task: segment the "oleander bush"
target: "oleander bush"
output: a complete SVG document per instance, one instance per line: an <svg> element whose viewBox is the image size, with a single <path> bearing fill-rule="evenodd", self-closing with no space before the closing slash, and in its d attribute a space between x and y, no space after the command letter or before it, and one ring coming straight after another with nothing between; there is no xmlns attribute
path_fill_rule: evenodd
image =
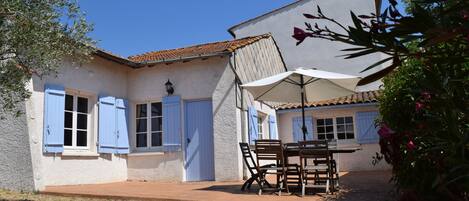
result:
<svg viewBox="0 0 469 201"><path fill-rule="evenodd" d="M354 47L343 50L347 52L346 59L354 58L373 53L383 53L389 57L367 67L363 71L390 63L388 66L364 78L359 84L366 84L382 78L384 84L382 94L379 100L380 117L377 121L379 129L381 151L374 160L384 160L392 165L393 176L392 180L400 194L399 199L412 201L437 200L469 200L469 37L469 0L405 0L406 13L402 13L397 9L398 1L389 0L390 6L378 15L365 13L361 15L351 14L353 26L345 26L327 16L319 7L314 14L305 13L304 15L308 20L303 28L294 27L294 36L298 45L308 38L316 38L349 44ZM339 30L318 25L317 21L326 21L335 25Z"/></svg>

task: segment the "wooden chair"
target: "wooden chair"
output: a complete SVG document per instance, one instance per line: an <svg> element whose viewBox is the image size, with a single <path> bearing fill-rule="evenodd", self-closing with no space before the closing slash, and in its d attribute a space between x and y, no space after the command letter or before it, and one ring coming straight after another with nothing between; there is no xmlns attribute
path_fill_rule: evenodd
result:
<svg viewBox="0 0 469 201"><path fill-rule="evenodd" d="M248 189L250 189L253 182L256 181L259 185L260 186L259 174L257 165L252 155L251 150L248 143L246 143L240 142L239 144L242 154L245 163L251 175L251 177L245 181L241 188L242 192L243 191L247 188ZM270 164L262 166L265 167L274 166L274 164ZM270 187L272 187L270 183L266 182L266 184ZM265 174L264 170L261 174Z"/></svg>
<svg viewBox="0 0 469 201"><path fill-rule="evenodd" d="M337 168L337 164L336 160L335 160L331 158L330 160L331 166L332 177L332 181L334 185L334 188L337 188L339 185L339 172ZM328 148L335 147L337 147L338 144L336 139L329 139L331 140L327 140L328 146ZM323 164L327 161L321 160L314 160L314 163L317 164Z"/></svg>
<svg viewBox="0 0 469 201"><path fill-rule="evenodd" d="M305 194L306 187L321 188L325 188L327 195L330 191L330 186L332 179L331 172L331 168L330 155L328 149L328 145L327 141L323 140L315 140L313 141L303 141L299 142L300 148L299 157L300 155L300 168L302 185L302 196L306 195ZM308 160L321 161L319 164L315 162L308 164Z"/></svg>
<svg viewBox="0 0 469 201"><path fill-rule="evenodd" d="M287 192L289 192L285 177L286 171L284 160L282 141L278 140L256 140L255 143L256 156L257 160L257 164L261 164L262 161L274 161L276 162L274 166L264 167L258 167L258 172L265 172L265 174L259 174L260 180L260 184L259 195L261 195L263 190L278 190L279 197L281 195L281 191L283 190L285 185ZM266 188L265 185L267 181L265 176L270 175L276 175L278 179L277 178L277 188Z"/></svg>
<svg viewBox="0 0 469 201"><path fill-rule="evenodd" d="M285 165L287 169L286 171L286 175L285 177L287 185L294 184L296 184L299 189L301 187L300 170L300 166L296 163L290 163L289 161L289 157L294 156L298 156L297 153L291 152L286 151L289 150L299 150L299 144L297 143L285 143L284 145L284 149Z"/></svg>

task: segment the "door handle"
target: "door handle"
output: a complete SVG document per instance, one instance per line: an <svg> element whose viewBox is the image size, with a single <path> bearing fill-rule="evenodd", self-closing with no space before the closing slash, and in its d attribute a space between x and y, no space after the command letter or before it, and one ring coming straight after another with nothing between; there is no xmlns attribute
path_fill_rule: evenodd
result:
<svg viewBox="0 0 469 201"><path fill-rule="evenodd" d="M191 141L188 137L187 139L187 143L188 145Z"/></svg>

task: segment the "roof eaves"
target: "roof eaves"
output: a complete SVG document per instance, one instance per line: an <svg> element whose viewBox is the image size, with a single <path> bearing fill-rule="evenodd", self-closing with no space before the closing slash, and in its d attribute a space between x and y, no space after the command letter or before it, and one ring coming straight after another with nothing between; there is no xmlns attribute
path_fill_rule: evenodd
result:
<svg viewBox="0 0 469 201"><path fill-rule="evenodd" d="M94 54L108 60L124 65L128 66L132 68L139 68L140 66L140 64L136 62L134 62L122 57L111 53L101 49L97 48L95 48L96 51L92 54Z"/></svg>
<svg viewBox="0 0 469 201"><path fill-rule="evenodd" d="M142 66L152 66L157 64L166 63L170 63L188 60L200 59L205 58L213 57L218 56L223 56L228 55L232 52L226 51L222 51L224 52L220 52L209 54L205 54L194 56L180 57L172 59L164 59L151 61L139 62Z"/></svg>

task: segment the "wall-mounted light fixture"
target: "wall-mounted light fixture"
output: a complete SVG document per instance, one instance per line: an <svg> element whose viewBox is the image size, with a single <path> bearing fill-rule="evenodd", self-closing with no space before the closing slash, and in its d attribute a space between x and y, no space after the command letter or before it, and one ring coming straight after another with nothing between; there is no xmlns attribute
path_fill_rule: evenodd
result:
<svg viewBox="0 0 469 201"><path fill-rule="evenodd" d="M166 90L168 94L168 95L172 95L174 92L173 84L171 83L169 79L168 80L165 84Z"/></svg>

